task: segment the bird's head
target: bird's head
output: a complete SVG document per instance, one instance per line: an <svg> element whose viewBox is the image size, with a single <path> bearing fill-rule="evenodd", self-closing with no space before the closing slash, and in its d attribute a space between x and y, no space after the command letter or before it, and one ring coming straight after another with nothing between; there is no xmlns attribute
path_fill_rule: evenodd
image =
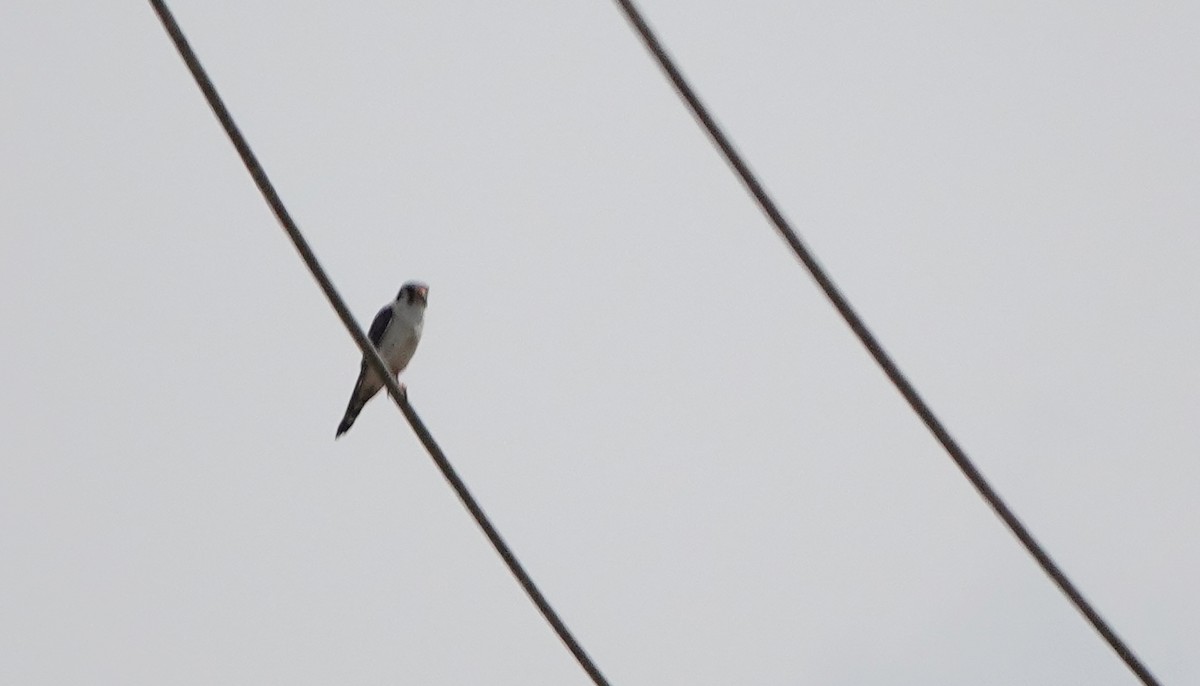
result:
<svg viewBox="0 0 1200 686"><path fill-rule="evenodd" d="M427 304L429 287L425 284L420 282L413 281L404 284L396 297L398 302L403 302L409 305L418 305L424 308Z"/></svg>

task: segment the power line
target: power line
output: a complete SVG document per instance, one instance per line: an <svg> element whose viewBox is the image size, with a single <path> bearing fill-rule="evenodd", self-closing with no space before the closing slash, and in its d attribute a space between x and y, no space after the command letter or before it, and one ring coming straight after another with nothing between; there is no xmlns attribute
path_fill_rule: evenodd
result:
<svg viewBox="0 0 1200 686"><path fill-rule="evenodd" d="M175 19L163 0L149 1L214 113L230 139L257 186L320 287L376 374L383 379L388 392L405 417L441 472L535 605L592 680L598 686L607 686L608 682L537 587L472 495L407 399L406 395L355 320L289 213L190 46Z"/></svg>
<svg viewBox="0 0 1200 686"><path fill-rule="evenodd" d="M680 96L765 214L887 376L978 492L1024 546L1046 573L1118 655L1146 686L1157 686L1158 682L1132 651L1084 597L991 486L902 372L784 217L758 179L696 94L645 20L632 0L615 0Z"/></svg>

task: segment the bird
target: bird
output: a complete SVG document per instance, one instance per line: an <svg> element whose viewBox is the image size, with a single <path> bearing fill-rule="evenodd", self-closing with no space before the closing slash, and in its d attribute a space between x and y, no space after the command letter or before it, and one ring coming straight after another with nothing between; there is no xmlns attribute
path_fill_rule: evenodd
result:
<svg viewBox="0 0 1200 686"><path fill-rule="evenodd" d="M369 329L368 338L378 351L392 375L398 376L407 366L414 354L422 334L424 315L428 300L429 287L422 282L410 281L403 285L394 300L379 311ZM383 388L383 382L368 364L364 355L358 378L344 415L336 431L335 439L339 438L351 428L365 404Z"/></svg>

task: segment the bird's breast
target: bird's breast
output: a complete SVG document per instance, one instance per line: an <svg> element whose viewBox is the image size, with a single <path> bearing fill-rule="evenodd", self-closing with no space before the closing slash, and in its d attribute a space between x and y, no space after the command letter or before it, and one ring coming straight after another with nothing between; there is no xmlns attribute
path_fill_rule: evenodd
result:
<svg viewBox="0 0 1200 686"><path fill-rule="evenodd" d="M414 354L421 335L422 325L420 321L406 321L400 319L393 320L393 324L386 332L381 343L380 352L391 369L392 373L398 373L404 369Z"/></svg>

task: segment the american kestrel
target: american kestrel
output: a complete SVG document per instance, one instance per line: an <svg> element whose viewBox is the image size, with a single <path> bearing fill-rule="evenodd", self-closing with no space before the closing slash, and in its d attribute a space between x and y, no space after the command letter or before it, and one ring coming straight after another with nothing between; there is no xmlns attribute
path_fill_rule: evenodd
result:
<svg viewBox="0 0 1200 686"><path fill-rule="evenodd" d="M380 310L370 328L368 336L387 366L390 373L396 376L405 369L414 354L422 334L424 314L428 297L428 286L419 282L408 282L402 286L395 300ZM350 429L363 407L383 386L382 381L363 359L359 375L344 416L337 429L335 437L339 437Z"/></svg>

